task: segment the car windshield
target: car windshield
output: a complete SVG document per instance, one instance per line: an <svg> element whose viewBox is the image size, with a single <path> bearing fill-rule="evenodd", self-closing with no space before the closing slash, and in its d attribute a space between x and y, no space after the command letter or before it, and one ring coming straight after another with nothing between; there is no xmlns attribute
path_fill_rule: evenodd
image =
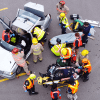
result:
<svg viewBox="0 0 100 100"><path fill-rule="evenodd" d="M9 44L6 42L2 40L0 42L0 46L7 50L11 52L13 49L14 48L17 46L10 45L12 44ZM20 52L21 50L21 48L20 48L16 47L19 49Z"/></svg>
<svg viewBox="0 0 100 100"><path fill-rule="evenodd" d="M31 13L24 10L22 10L20 9L18 13L20 15L18 16L22 18L29 19L32 23L36 24L35 23L41 18Z"/></svg>

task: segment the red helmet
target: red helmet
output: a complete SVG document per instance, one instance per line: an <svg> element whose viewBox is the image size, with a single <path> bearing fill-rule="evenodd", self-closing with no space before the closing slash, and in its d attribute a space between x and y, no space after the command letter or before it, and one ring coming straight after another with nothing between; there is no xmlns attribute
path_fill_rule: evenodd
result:
<svg viewBox="0 0 100 100"><path fill-rule="evenodd" d="M58 3L62 4L62 7L65 3L65 1L61 1Z"/></svg>
<svg viewBox="0 0 100 100"><path fill-rule="evenodd" d="M13 54L17 53L19 50L18 48L14 48L12 51Z"/></svg>

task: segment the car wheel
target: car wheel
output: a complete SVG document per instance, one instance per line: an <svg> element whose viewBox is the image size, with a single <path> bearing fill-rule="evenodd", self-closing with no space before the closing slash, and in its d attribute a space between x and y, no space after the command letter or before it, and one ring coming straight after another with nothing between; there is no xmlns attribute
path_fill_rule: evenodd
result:
<svg viewBox="0 0 100 100"><path fill-rule="evenodd" d="M17 75L22 71L22 67L17 66L19 67L16 69L16 75Z"/></svg>

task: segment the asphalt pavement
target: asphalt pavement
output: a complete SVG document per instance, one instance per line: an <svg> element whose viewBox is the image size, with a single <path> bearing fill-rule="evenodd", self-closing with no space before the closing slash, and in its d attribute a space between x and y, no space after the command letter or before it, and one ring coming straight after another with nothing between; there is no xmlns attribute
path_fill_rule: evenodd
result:
<svg viewBox="0 0 100 100"><path fill-rule="evenodd" d="M90 78L88 82L83 82L80 78L79 80L79 84L80 82L78 93L77 91L78 99L76 100L99 100L100 96L100 77L99 79L100 73L100 32L100 28L97 28L95 27L96 32L94 38L95 38L94 40L90 39L89 40L88 44L86 45L85 49L88 49L90 51L89 56L89 58L91 62L92 67L92 71L90 75ZM57 19L56 4L61 0L0 0L0 9L5 8L7 7L8 9L0 11L0 18L2 18L2 16L6 16L12 21L16 16L17 10L18 8L23 9L25 3L30 2L36 3L44 5L44 14L46 15L50 13L52 18L52 21L48 30L49 34L50 33L47 37L48 40L53 37L57 35L61 34L61 29L59 25L59 21ZM0 83L0 100L51 100L50 93L50 87L46 88L35 83L36 91L40 93L37 95L35 95L29 96L27 92L26 94L23 89L23 84L25 80L28 76L26 75L19 77L19 79L16 78L12 80L8 80ZM71 23L70 16L72 14L79 14L84 19L92 20L96 21L100 21L100 9L99 11L100 5L99 7L100 0L65 0L66 4L69 8L69 12L67 16L69 23ZM36 64L33 63L33 56L31 55L28 59L29 63L30 61L29 69L33 71L36 75L37 77L39 76L39 72L44 73L45 73L48 66L56 62L56 61L58 57L54 56L52 52L50 50L48 46L48 42L46 42L44 46L43 59L43 61ZM68 100L66 94L66 87L62 87L64 88L61 88L62 100ZM1 31L0 37L1 39L3 28L1 24L0 25L0 33ZM80 51L81 51L85 48L81 47L79 50ZM67 30L67 33L71 31ZM0 77L0 79L4 79L2 78Z"/></svg>

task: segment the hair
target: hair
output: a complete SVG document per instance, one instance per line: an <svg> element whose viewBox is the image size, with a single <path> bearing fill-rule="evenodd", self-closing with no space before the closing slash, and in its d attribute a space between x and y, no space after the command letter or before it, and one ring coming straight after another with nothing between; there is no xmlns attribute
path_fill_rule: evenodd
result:
<svg viewBox="0 0 100 100"><path fill-rule="evenodd" d="M6 32L10 32L10 28L9 30L7 27Z"/></svg>
<svg viewBox="0 0 100 100"><path fill-rule="evenodd" d="M84 22L84 25L89 25L89 23L88 22Z"/></svg>
<svg viewBox="0 0 100 100"><path fill-rule="evenodd" d="M52 88L55 89L57 88L57 84L55 83L53 83Z"/></svg>
<svg viewBox="0 0 100 100"><path fill-rule="evenodd" d="M75 36L78 37L81 35L79 33L75 33Z"/></svg>

